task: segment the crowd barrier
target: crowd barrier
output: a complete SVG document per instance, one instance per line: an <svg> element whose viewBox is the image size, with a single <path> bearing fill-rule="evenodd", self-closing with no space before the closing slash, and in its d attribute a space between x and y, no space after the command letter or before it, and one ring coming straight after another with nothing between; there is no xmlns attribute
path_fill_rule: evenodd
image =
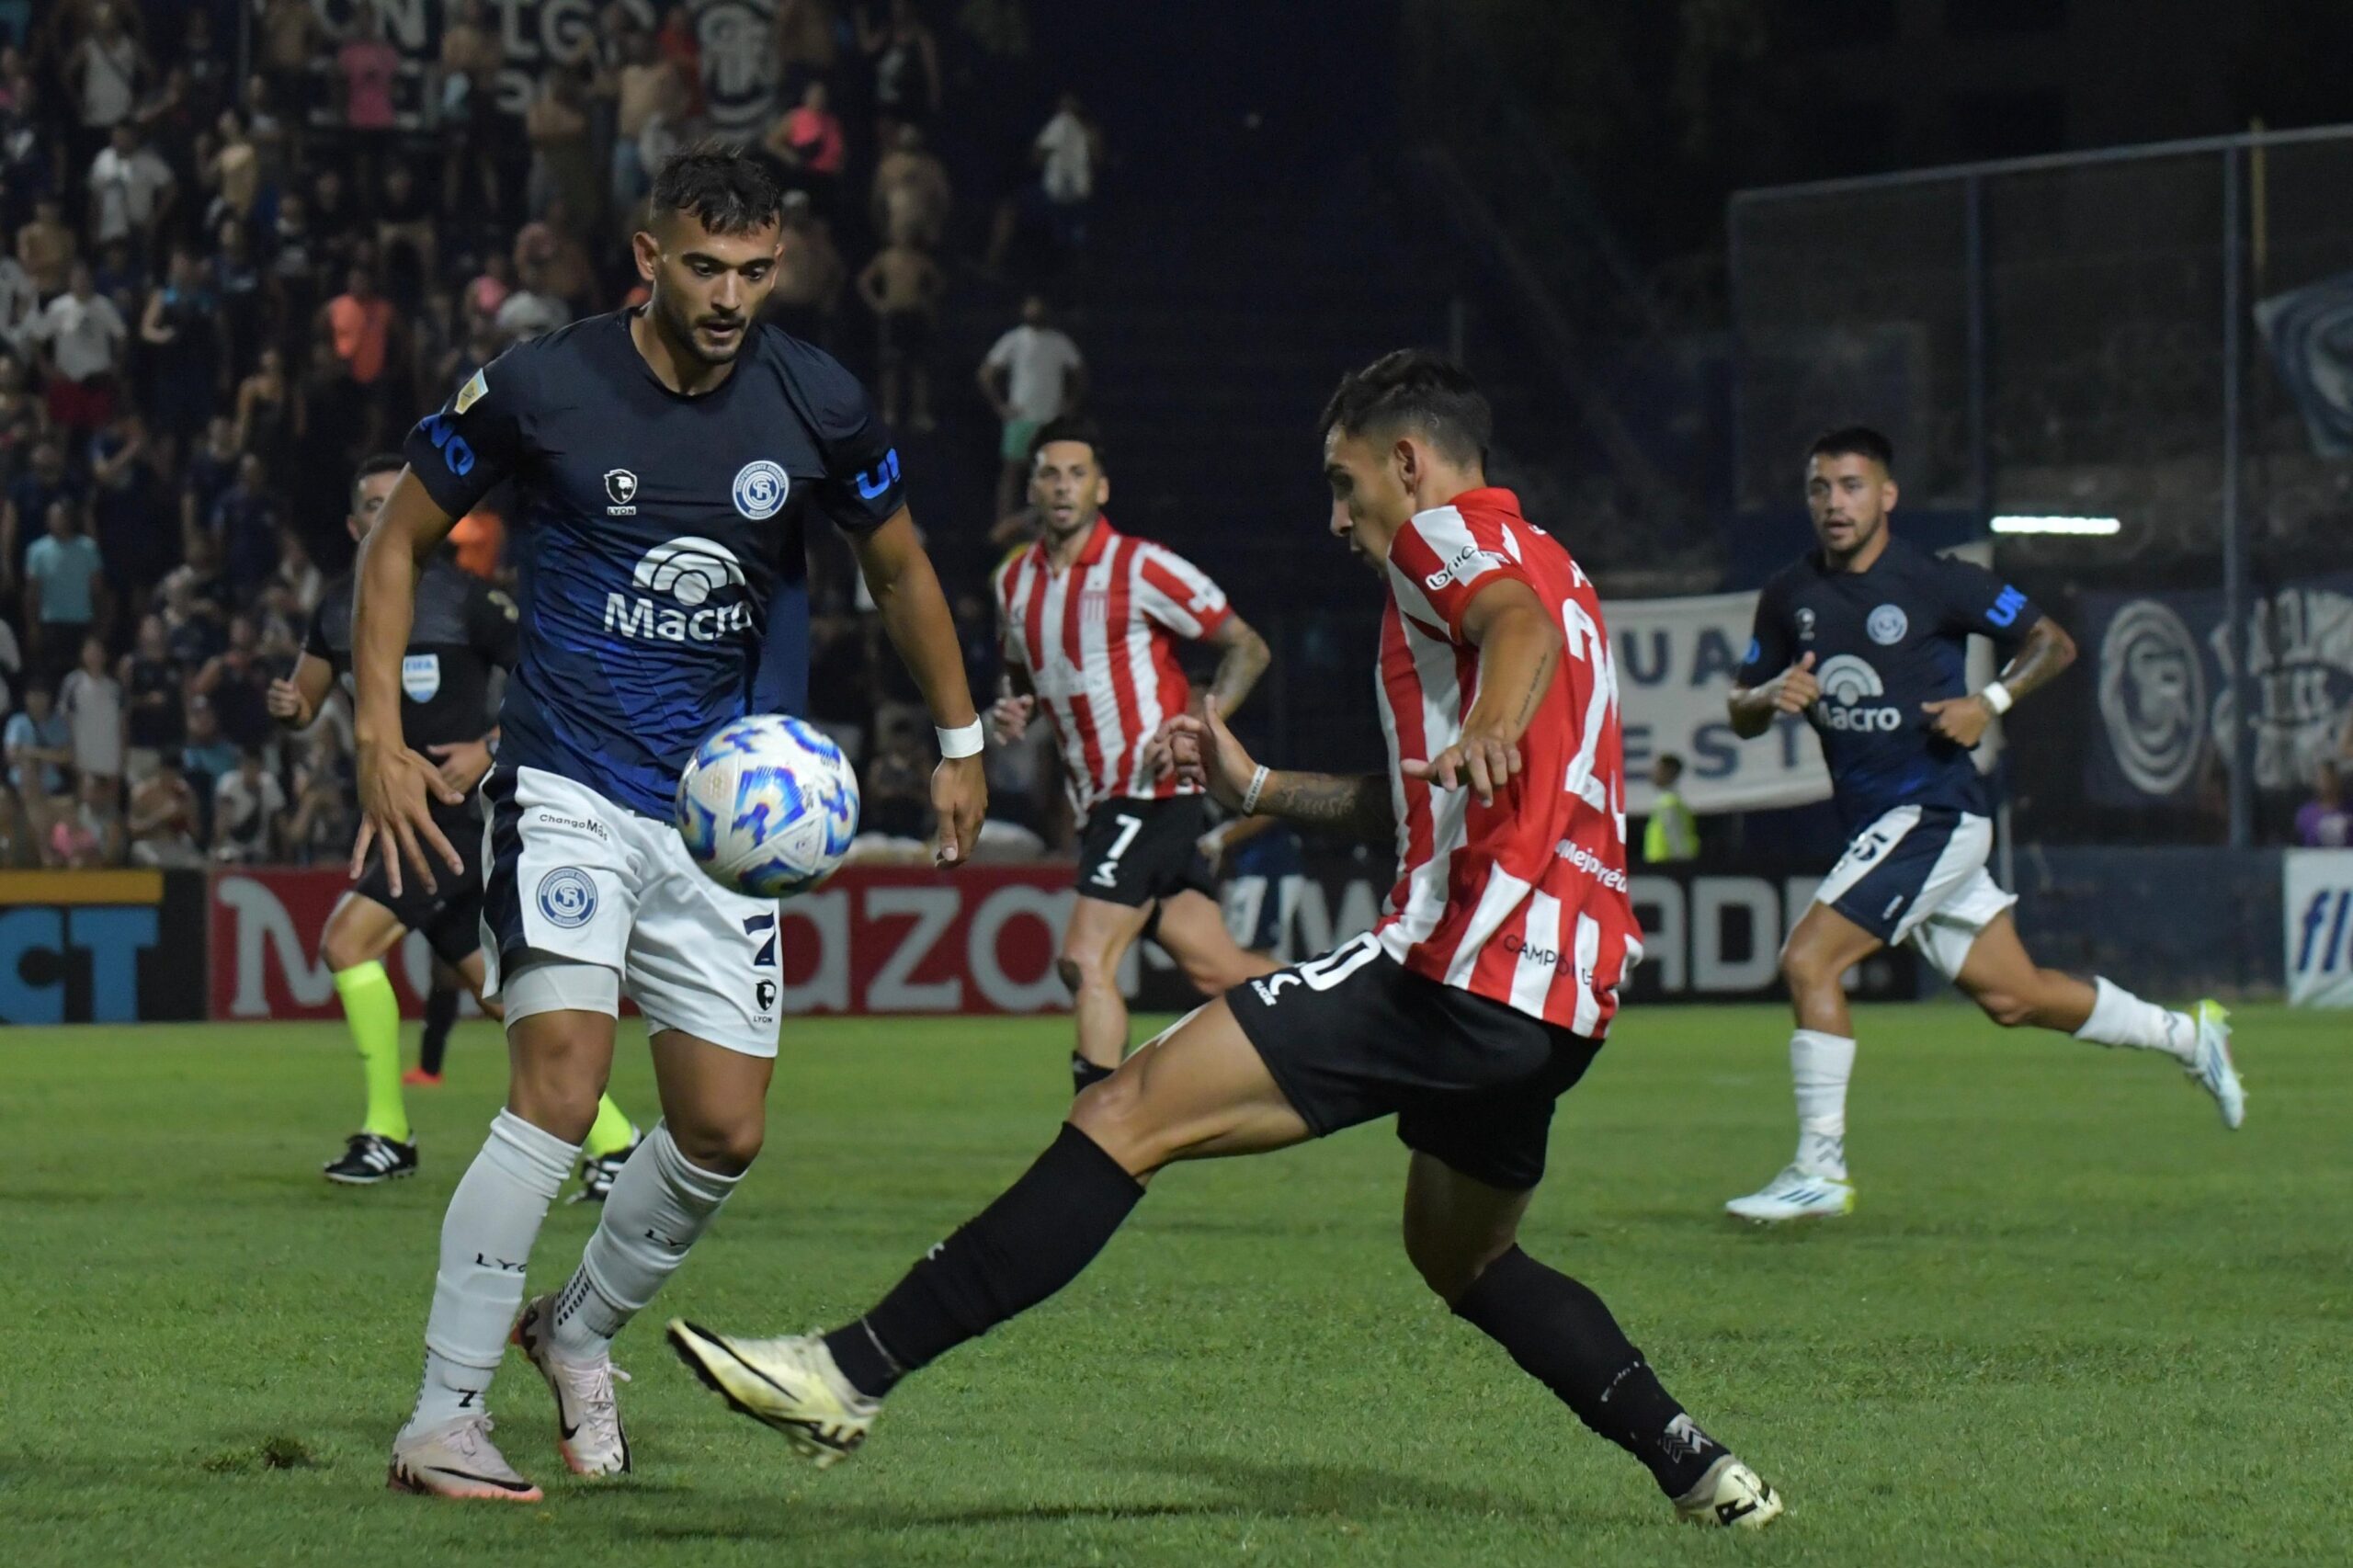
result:
<svg viewBox="0 0 2353 1568"><path fill-rule="evenodd" d="M320 931L347 883L340 869L222 869L210 871L0 871L0 1025L329 1018L339 1015L331 976L319 956ZM2018 855L2021 932L2044 963L2103 974L2152 994L2278 994L2317 1005L2353 1006L2353 851L2027 849ZM1069 1003L1052 961L1074 892L1070 865L978 866L947 878L917 867L855 867L781 907L786 1012L813 1015L1019 1015L1063 1011ZM1643 870L1630 881L1647 949L1628 987L1631 1003L1761 1000L1779 996L1777 950L1812 896L1819 868L1761 868L1752 862ZM1283 913L1277 958L1286 961L1324 951L1373 922L1389 874L1381 857L1338 853L1311 858L1307 872L1267 892ZM1181 1010L1197 999L1166 954L1145 943L1129 956L1120 984L1142 1010ZM1906 999L1939 987L1900 951L1871 960L1852 978L1859 999ZM429 952L413 935L386 961L405 1015L415 1017L430 983Z"/></svg>

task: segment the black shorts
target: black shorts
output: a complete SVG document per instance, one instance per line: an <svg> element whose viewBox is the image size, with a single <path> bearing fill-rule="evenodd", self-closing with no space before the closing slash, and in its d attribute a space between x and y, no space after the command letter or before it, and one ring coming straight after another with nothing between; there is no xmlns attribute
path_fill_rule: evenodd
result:
<svg viewBox="0 0 2353 1568"><path fill-rule="evenodd" d="M1091 811L1079 842L1077 891L1080 896L1131 907L1138 907L1190 889L1215 900L1217 885L1213 874L1197 842L1209 827L1206 801L1198 795L1162 799L1116 797L1098 801Z"/></svg>
<svg viewBox="0 0 2353 1568"><path fill-rule="evenodd" d="M427 892L414 865L402 867L403 892L391 892L382 851L371 852L370 860L354 892L391 911L405 928L422 933L437 957L455 967L481 949L483 822L473 802L463 807L435 810L434 821L464 861L464 871L455 875L437 861L435 871L438 892Z"/></svg>
<svg viewBox="0 0 2353 1568"><path fill-rule="evenodd" d="M1369 932L1319 958L1235 986L1224 997L1288 1100L1318 1137L1394 1113L1401 1142L1471 1178L1507 1191L1532 1189L1542 1177L1555 1101L1583 1076L1601 1044L1495 1002L1413 973L1387 956Z"/></svg>

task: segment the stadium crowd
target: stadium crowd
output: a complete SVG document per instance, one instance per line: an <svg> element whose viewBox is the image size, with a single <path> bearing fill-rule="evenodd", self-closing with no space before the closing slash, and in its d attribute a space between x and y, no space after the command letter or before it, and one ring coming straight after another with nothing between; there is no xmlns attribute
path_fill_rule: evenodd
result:
<svg viewBox="0 0 2353 1568"><path fill-rule="evenodd" d="M291 672L324 583L351 560L345 500L355 467L511 343L643 297L626 243L653 173L671 150L709 131L702 46L689 6L608 5L568 61L515 62L483 0L449 0L433 60L404 62L369 0L332 30L312 0L256 0L241 46L233 10L177 0L63 0L0 11L0 710L7 713L0 865L197 865L211 860L339 861L354 828L347 710L334 703L306 733L285 735L268 713L268 683ZM1017 170L956 231L957 194L935 143L957 133L933 27L915 0L777 0L770 36L779 109L756 139L784 168L790 191L771 313L783 327L833 348L872 383L888 421L923 434L936 424L935 332L951 276L1020 280L1022 260L1083 246L1101 149L1075 98L1043 106ZM841 558L829 571L822 553L812 585L814 713L861 759L870 827L914 838L927 828L927 733ZM978 369L1010 460L1037 424L1075 403L1077 351L1033 302ZM1035 751L1001 760L1004 810L1050 837L1057 831L1050 759ZM503 497L494 494L452 536L460 563L494 582L506 574ZM979 690L997 658L986 604L976 590L957 600ZM958 27L1018 32L1019 0L962 10Z"/></svg>

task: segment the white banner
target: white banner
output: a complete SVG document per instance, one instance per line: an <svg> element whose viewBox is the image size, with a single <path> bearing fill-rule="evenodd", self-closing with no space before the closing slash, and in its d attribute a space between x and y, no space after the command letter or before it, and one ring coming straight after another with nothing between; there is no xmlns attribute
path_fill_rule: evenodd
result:
<svg viewBox="0 0 2353 1568"><path fill-rule="evenodd" d="M1799 805L1829 798L1830 786L1818 743L1804 720L1782 717L1765 736L1743 742L1730 727L1724 702L1747 648L1757 594L1748 592L1688 597L1605 602L1603 608L1616 658L1623 729L1629 814L1647 815L1655 801L1649 771L1658 755L1676 753L1685 765L1677 789L1694 812L1704 813Z"/></svg>
<svg viewBox="0 0 2353 1568"><path fill-rule="evenodd" d="M2291 849L2283 853L2284 964L2289 1001L2293 1005L2353 1007L2353 849Z"/></svg>

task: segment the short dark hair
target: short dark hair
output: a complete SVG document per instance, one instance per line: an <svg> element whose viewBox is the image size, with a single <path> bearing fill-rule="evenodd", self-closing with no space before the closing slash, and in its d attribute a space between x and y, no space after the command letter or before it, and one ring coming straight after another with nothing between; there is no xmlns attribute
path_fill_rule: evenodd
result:
<svg viewBox="0 0 2353 1568"><path fill-rule="evenodd" d="M783 191L772 165L740 144L708 138L682 149L664 164L651 188L652 212L691 213L713 234L744 234L780 222Z"/></svg>
<svg viewBox="0 0 2353 1568"><path fill-rule="evenodd" d="M1843 456L1860 456L1873 460L1884 470L1893 471L1894 453L1893 443L1881 433L1871 427L1857 425L1831 430L1818 437L1808 449L1808 460L1820 457Z"/></svg>
<svg viewBox="0 0 2353 1568"><path fill-rule="evenodd" d="M1056 442L1083 443L1089 446L1097 469L1108 473L1108 458L1099 429L1092 420L1074 415L1065 415L1045 422L1033 435L1029 447L1029 459L1033 465L1039 454L1047 445Z"/></svg>
<svg viewBox="0 0 2353 1568"><path fill-rule="evenodd" d="M1336 428L1354 434L1408 426L1423 432L1439 450L1457 462L1485 461L1492 435L1492 411L1474 379L1459 364L1434 352L1404 348L1387 354L1360 369L1345 375L1323 411L1318 433L1327 435Z"/></svg>
<svg viewBox="0 0 2353 1568"><path fill-rule="evenodd" d="M1663 753L1656 759L1657 766L1666 770L1671 778L1679 777L1685 767L1683 759L1678 754L1669 753Z"/></svg>
<svg viewBox="0 0 2353 1568"><path fill-rule="evenodd" d="M350 491L349 506L356 513L359 504L359 486L367 479L387 472L396 472L407 467L406 458L399 454L391 452L379 452L363 460L355 472Z"/></svg>

